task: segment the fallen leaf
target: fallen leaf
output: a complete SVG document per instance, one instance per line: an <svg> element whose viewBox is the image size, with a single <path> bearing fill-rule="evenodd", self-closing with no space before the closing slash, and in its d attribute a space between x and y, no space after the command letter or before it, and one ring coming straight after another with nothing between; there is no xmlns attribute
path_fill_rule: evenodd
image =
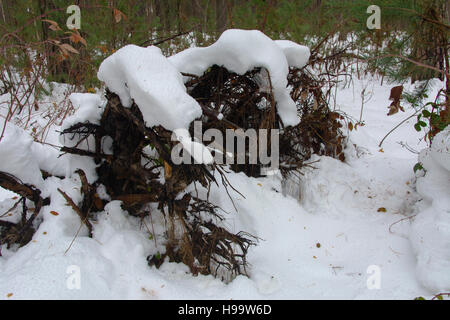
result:
<svg viewBox="0 0 450 320"><path fill-rule="evenodd" d="M317 248L320 248L321 246L320 242L319 244L318 242L316 245Z"/></svg>
<svg viewBox="0 0 450 320"><path fill-rule="evenodd" d="M9 298L13 296L13 293L8 293L7 296Z"/></svg>
<svg viewBox="0 0 450 320"><path fill-rule="evenodd" d="M168 164L165 160L164 162L164 172L165 180L167 180L171 178L172 176L172 168L169 163Z"/></svg>
<svg viewBox="0 0 450 320"><path fill-rule="evenodd" d="M378 209L377 212L381 212L386 213L387 211L387 209L383 207L382 207Z"/></svg>
<svg viewBox="0 0 450 320"><path fill-rule="evenodd" d="M348 128L351 132L353 129L353 123L349 122L348 124Z"/></svg>
<svg viewBox="0 0 450 320"><path fill-rule="evenodd" d="M97 193L95 193L93 197L93 201L95 206L97 210L102 211L104 208L103 202L102 201Z"/></svg>
<svg viewBox="0 0 450 320"><path fill-rule="evenodd" d="M107 47L102 45L98 45L97 47L101 50L103 54L107 53L108 51Z"/></svg>
<svg viewBox="0 0 450 320"><path fill-rule="evenodd" d="M50 211L51 214L55 216L58 216L60 214L58 212L54 211Z"/></svg>
<svg viewBox="0 0 450 320"><path fill-rule="evenodd" d="M388 116L398 113L399 109L403 111L404 113L404 108L400 106L400 101L403 91L403 85L400 86L392 87L390 95L389 100L393 101L390 106Z"/></svg>

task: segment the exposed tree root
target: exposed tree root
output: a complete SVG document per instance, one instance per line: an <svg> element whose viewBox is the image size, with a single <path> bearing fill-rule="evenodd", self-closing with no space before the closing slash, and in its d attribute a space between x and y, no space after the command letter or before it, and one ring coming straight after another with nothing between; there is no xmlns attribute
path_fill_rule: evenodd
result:
<svg viewBox="0 0 450 320"><path fill-rule="evenodd" d="M140 109L135 105L128 109L122 106L117 95L107 92L108 101L99 126L86 123L73 125L62 133L69 139L76 139L75 147L63 148L63 152L94 158L99 165L97 171L99 178L91 187L82 171L78 171L82 184L83 204L79 207L61 190L68 203L92 232L92 228L87 224L90 212L97 201L96 186L102 184L112 200L120 200L124 209L134 216L141 218L152 214L145 208L149 202L158 203L159 210L164 213L168 226L166 244L166 253L159 258L153 257L149 259L149 263L159 266L166 256L172 261L183 262L189 266L193 274L212 274L230 281L235 275L246 274L247 262L245 258L248 248L256 239L244 233L233 234L212 222L222 220L218 208L207 201L186 194L181 200L177 198L191 183L196 182L207 188L213 183L218 184L212 171L217 171L223 180L223 172L215 165L208 167L204 165L174 165L171 159L171 151L176 142L171 141L172 133L161 127L149 128L145 126ZM113 142L113 155L105 155L101 141L110 136ZM80 140L84 140L93 135L95 141L99 142L87 150L80 147ZM150 148L154 150L154 154L149 153Z"/></svg>
<svg viewBox="0 0 450 320"><path fill-rule="evenodd" d="M280 153L280 169L283 175L287 175L292 171L299 171L312 154L332 156L344 161L345 157L343 153L345 138L340 129L342 125L339 120L343 120L342 116L330 110L326 94L322 92L324 84L305 69L291 68L288 79L288 84L291 90L291 96L296 103L301 120L299 125L295 126L285 127L276 111L276 103L273 96L268 70L257 68L243 75L232 73L222 67L212 66L203 76L184 75L192 78L186 84L189 94L193 96L201 106L203 110L203 131L213 128L221 131L225 137L226 129L280 129L279 149ZM246 156L246 165L238 164L231 165L231 169L238 172L242 171L251 176L259 176L263 166L249 163L247 145ZM249 142L258 144L259 140ZM194 133L193 126L190 134ZM268 88L261 88L262 84Z"/></svg>
<svg viewBox="0 0 450 320"><path fill-rule="evenodd" d="M229 195L228 187L239 193L228 181L222 167L218 165L188 164L174 165L171 158L171 152L177 142L171 139L172 132L160 127L147 128L138 106L134 104L129 108L125 108L116 94L106 91L107 103L99 125L88 123L79 123L63 131L64 138L73 140L75 147L62 147L62 152L93 158L98 165L98 180L91 186L82 171L78 170L82 183L83 204L78 207L64 192L60 191L92 233L92 227L89 223L89 213L95 206L100 212L103 204L95 192L97 185L103 184L112 200L120 200L124 209L134 216L141 218L152 214L146 208L148 203L157 203L166 220L166 252L162 255L148 257L149 264L159 267L165 258L188 265L193 274L211 274L228 281L241 274L247 275L247 264L246 255L250 246L255 244L256 238L244 232L234 234L219 225L222 218L218 208L206 199L200 199L188 193L179 197L189 185L197 183L209 190L211 185L221 183ZM219 129L226 138L225 129L280 129L280 149L281 171L284 175L300 170L313 153L335 156L343 160L343 136L340 130L339 115L330 111L321 89L321 84L303 70L291 69L288 82L292 90L292 97L297 104L301 120L298 126L285 128L277 113L268 72L259 68L242 75L232 73L221 67L213 66L201 77L191 76L186 85L189 94L197 100L203 109L202 123L204 131L210 128ZM242 171L251 176L260 176L264 166L260 164L233 164L229 167L235 171ZM104 152L102 142L107 138L112 139L112 155ZM90 138L96 142L89 147L81 147L83 142ZM248 144L244 156L248 162ZM194 129L192 124L190 130L193 137ZM268 88L261 89L265 82ZM234 157L239 156L234 149ZM215 180L220 175L221 181Z"/></svg>
<svg viewBox="0 0 450 320"><path fill-rule="evenodd" d="M152 214L148 209L148 203L156 203L166 219L166 252L160 256L149 257L149 263L159 267L166 256L172 261L186 263L193 274L211 274L228 281L241 274L247 275L247 262L246 257L249 247L256 243L256 238L244 232L231 233L221 225L222 217L219 208L205 199L201 199L185 192L188 185L199 184L209 191L212 184L222 185L231 199L230 190L239 193L227 180L224 165L185 164L174 165L171 158L172 150L178 142L172 140L172 133L160 126L150 128L146 126L139 108L134 102L130 108L125 108L116 94L106 91L107 103L99 124L78 123L63 131L64 138L72 141L71 145L61 148L61 152L92 158L97 165L98 180L90 184L82 170L75 171L81 179L82 203L75 203L65 191L57 189L88 229L92 238L93 227L90 221L93 212L102 212L107 201L100 199L97 193L98 186L103 185L111 199L121 201L123 209L133 216L143 218ZM296 102L301 121L296 127L285 127L278 114L269 73L265 69L257 68L241 76L218 66L213 66L201 77L186 75L189 79L186 84L188 92L200 105L203 111L202 122L203 132L211 128L221 131L226 142L226 129L280 129L280 170L284 176L301 169L313 153L332 156L344 160L343 151L344 139L339 121L342 117L329 109L326 95L321 91L322 83L305 70L291 69L288 80L292 98ZM11 175L0 172L0 186L22 196L11 210L16 210L18 205L22 203L22 220L17 223L0 221L0 243L26 245L34 234L33 223L43 205L49 204L49 199L42 199L38 189L23 183ZM230 164L232 170L257 177L263 174L264 165L249 162L249 145L261 143L259 139L246 144L244 154L237 154L242 150L229 150L234 158L244 157L247 164ZM27 199L35 204L31 217L27 216ZM105 140L112 141L112 150L105 150ZM190 130L194 137L193 123ZM48 172L42 175L48 177Z"/></svg>
<svg viewBox="0 0 450 320"><path fill-rule="evenodd" d="M21 196L20 200L8 211L11 211L15 209L19 203L22 203L22 213L20 222L15 223L4 221L0 221L0 246L6 243L8 248L12 245L15 244L22 246L26 245L32 238L35 231L33 224L42 207L50 204L50 199L44 199L40 196L42 192L30 184L25 184L15 177L7 173L0 172L0 186ZM34 203L34 209L32 209L32 214L28 218L28 209L26 199Z"/></svg>

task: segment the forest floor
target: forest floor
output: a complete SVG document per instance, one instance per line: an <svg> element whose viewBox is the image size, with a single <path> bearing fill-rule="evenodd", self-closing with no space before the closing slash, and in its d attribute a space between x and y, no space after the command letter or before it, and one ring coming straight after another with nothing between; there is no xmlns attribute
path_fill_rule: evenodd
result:
<svg viewBox="0 0 450 320"><path fill-rule="evenodd" d="M389 92L395 84L380 84L380 79L355 80L351 87L338 89L335 107L359 121L361 106L361 89L374 94L365 104L362 118L365 125L349 132L349 144L346 151L346 163L327 157L315 157L314 169L305 169L299 188L284 197L280 177L249 178L242 174L230 173L227 178L245 197L231 192L238 214L223 188L211 188L211 202L218 204L225 212L226 221L232 232L246 231L261 239L257 246L251 248L248 255L250 277L239 276L228 285L210 276L193 276L185 265L166 262L158 269L148 266L146 258L150 253L163 248L158 237L149 240L149 228L155 227L155 234L161 231L162 217L154 217L143 222L124 213L117 202L107 206L94 225L94 237L90 238L81 232L71 246L80 220L68 206L57 216L44 212L44 218L31 243L18 250L2 248L0 260L0 299L309 299L413 299L419 296L431 297L434 293L422 287L416 274L416 257L409 239L411 219L404 219L417 214L421 198L415 189L414 167L418 155L401 146L399 141L418 151L427 147L422 134L414 131L414 117L391 134L380 149L379 143L389 131L415 111L405 106L406 111L387 117ZM14 205L13 194L0 189L0 214ZM74 181L53 179L56 188L63 185L67 190L76 185ZM73 283L74 271L80 270L80 287Z"/></svg>

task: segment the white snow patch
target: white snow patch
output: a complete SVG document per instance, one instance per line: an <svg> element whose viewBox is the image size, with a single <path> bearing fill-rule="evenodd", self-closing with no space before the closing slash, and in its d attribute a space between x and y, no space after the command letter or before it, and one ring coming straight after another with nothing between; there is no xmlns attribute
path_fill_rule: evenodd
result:
<svg viewBox="0 0 450 320"><path fill-rule="evenodd" d="M110 90L119 95L122 103L125 107L131 107L133 99L139 107L147 126L151 127L161 125L168 130L172 130L183 128L188 128L191 122L202 115L202 109L195 100L187 94L181 74L174 67L163 55L159 48L152 46L144 48L128 44L103 61L98 72L98 78L105 83Z"/></svg>
<svg viewBox="0 0 450 320"><path fill-rule="evenodd" d="M425 175L417 179L417 190L424 199L425 203L421 208L425 207L416 217L411 230L411 241L417 256L417 270L418 278L424 286L436 292L450 291L450 127L447 128L435 136L431 147L422 151L419 157L419 161L426 171Z"/></svg>
<svg viewBox="0 0 450 320"><path fill-rule="evenodd" d="M6 123L6 128L4 137L0 142L0 171L2 171L13 175L21 180L22 182L31 184L37 187L42 185L43 181L38 163L31 152L31 148L34 142L30 135L22 129L11 123Z"/></svg>
<svg viewBox="0 0 450 320"><path fill-rule="evenodd" d="M188 130L184 129L176 129L173 133L176 137L178 141L182 144L184 150L188 151L193 158L197 164L210 164L214 162L214 158L208 148L203 145L202 143L194 141L191 137Z"/></svg>
<svg viewBox="0 0 450 320"><path fill-rule="evenodd" d="M289 66L299 68L303 68L308 62L311 54L309 48L305 46L301 45L289 40L276 40L275 42L283 51L287 59Z"/></svg>
<svg viewBox="0 0 450 320"><path fill-rule="evenodd" d="M133 45L129 45L122 48L102 62L98 74L98 78L106 83L109 89L119 95L122 104L126 107L131 107L132 101L136 103L143 115L144 121L148 127L161 125L169 131L184 130L181 143L192 156L200 163L211 163L213 158L208 149L202 144L193 142L189 134L185 134L191 122L202 116L202 109L195 100L187 94L181 74L163 55L159 48L152 46L144 48ZM204 156L200 157L196 156L198 152Z"/></svg>
<svg viewBox="0 0 450 320"><path fill-rule="evenodd" d="M245 30L231 29L224 32L214 44L208 47L200 48L190 48L179 53L169 58L169 61L181 72L192 74L199 76L203 74L208 68L214 65L222 66L232 72L239 74L243 74L257 67L263 67L269 72L275 98L277 102L277 110L285 126L295 125L299 123L299 119L295 102L291 99L287 85L287 78L289 70L288 58L285 54L285 49L289 57L289 60L295 64L300 63L302 59L294 59L294 54L302 54L304 59L306 59L307 51L291 45L287 45L283 42L279 43L286 48L282 48L274 41L259 31L255 30Z"/></svg>
<svg viewBox="0 0 450 320"><path fill-rule="evenodd" d="M83 123L87 121L94 124L100 124L101 117L104 109L105 103L99 94L83 93L72 93L69 97L72 104L76 110L76 114L73 115L64 120L64 129L69 127L77 123Z"/></svg>

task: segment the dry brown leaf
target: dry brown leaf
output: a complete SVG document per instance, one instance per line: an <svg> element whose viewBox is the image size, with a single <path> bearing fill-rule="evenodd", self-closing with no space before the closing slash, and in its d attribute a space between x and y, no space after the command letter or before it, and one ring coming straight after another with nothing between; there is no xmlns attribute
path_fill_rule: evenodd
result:
<svg viewBox="0 0 450 320"><path fill-rule="evenodd" d="M59 26L57 22L53 21L54 20L43 19L42 21L48 22L50 24L49 29L53 31L60 31L62 30Z"/></svg>
<svg viewBox="0 0 450 320"><path fill-rule="evenodd" d="M58 212L54 211L50 211L51 214L55 216L58 216L60 214Z"/></svg>
<svg viewBox="0 0 450 320"><path fill-rule="evenodd" d="M72 32L70 37L69 38L70 41L76 44L76 43L80 42L86 47L87 47L87 43L85 39L81 36L77 30L73 31L75 32Z"/></svg>
<svg viewBox="0 0 450 320"><path fill-rule="evenodd" d="M388 116L398 113L399 109L403 111L404 113L404 108L400 106L400 101L403 91L403 85L400 86L392 87L390 95L389 100L393 101L392 102L389 108Z"/></svg>
<svg viewBox="0 0 450 320"><path fill-rule="evenodd" d="M125 21L126 19L126 15L122 12L119 10L115 8L114 9L113 11L115 22L118 23L122 20L122 17Z"/></svg>
<svg viewBox="0 0 450 320"><path fill-rule="evenodd" d="M104 209L104 206L102 201L97 193L95 193L93 198L95 207L96 207L96 209L100 211Z"/></svg>
<svg viewBox="0 0 450 320"><path fill-rule="evenodd" d="M108 51L107 47L102 45L98 45L97 47L101 50L103 54L107 53Z"/></svg>
<svg viewBox="0 0 450 320"><path fill-rule="evenodd" d="M71 52L77 54L79 54L79 51L74 48L69 44L65 43L64 43L60 45L60 49L61 48L63 52Z"/></svg>
<svg viewBox="0 0 450 320"><path fill-rule="evenodd" d="M168 163L164 161L164 175L166 180L170 179L172 176L172 168Z"/></svg>
<svg viewBox="0 0 450 320"><path fill-rule="evenodd" d="M319 105L316 99L315 101L314 99L313 110L317 110L317 109Z"/></svg>
<svg viewBox="0 0 450 320"><path fill-rule="evenodd" d="M353 129L353 123L349 122L348 124L348 128L351 132Z"/></svg>

